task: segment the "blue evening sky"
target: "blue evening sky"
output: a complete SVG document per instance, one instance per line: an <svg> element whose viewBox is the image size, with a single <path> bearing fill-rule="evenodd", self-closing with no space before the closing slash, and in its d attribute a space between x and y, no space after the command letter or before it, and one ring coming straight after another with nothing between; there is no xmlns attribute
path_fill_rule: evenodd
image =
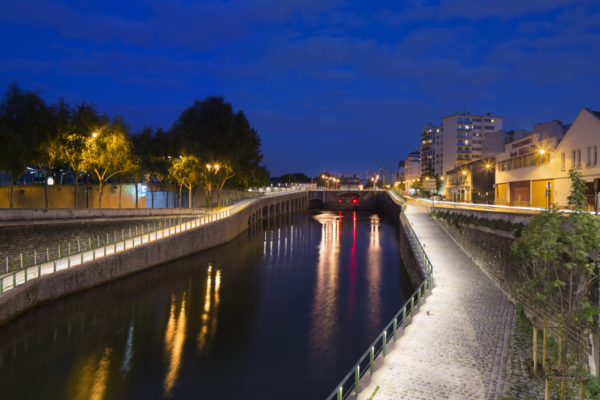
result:
<svg viewBox="0 0 600 400"><path fill-rule="evenodd" d="M421 126L454 112L489 113L505 117L505 129L530 128L536 122L558 119L570 124L582 107L600 110L600 1L557 0L513 0L495 1L469 0L371 2L335 0L254 0L198 1L120 0L88 1L0 0L0 83L3 92L12 79L25 89L38 90L49 103L63 97L67 102L93 101L101 112L123 116L134 132L147 124L167 128L194 99L220 94L237 109L242 109L261 136L264 161L273 175L298 171L313 175L322 170L349 174L382 167L392 170L418 143Z"/></svg>

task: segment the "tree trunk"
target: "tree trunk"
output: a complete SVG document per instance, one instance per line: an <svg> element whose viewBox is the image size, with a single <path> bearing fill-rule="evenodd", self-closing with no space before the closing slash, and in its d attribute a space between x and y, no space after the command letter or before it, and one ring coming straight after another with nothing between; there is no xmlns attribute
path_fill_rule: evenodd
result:
<svg viewBox="0 0 600 400"><path fill-rule="evenodd" d="M13 207L13 192L14 182L11 176L10 193L10 198L9 200L11 210Z"/></svg>
<svg viewBox="0 0 600 400"><path fill-rule="evenodd" d="M179 187L179 199L178 204L179 202L179 208L182 208L182 186L184 186L180 184Z"/></svg>
<svg viewBox="0 0 600 400"><path fill-rule="evenodd" d="M46 176L44 188L45 202L45 208L47 209L49 208L48 193L48 176Z"/></svg>
<svg viewBox="0 0 600 400"><path fill-rule="evenodd" d="M221 188L218 188L217 193L217 207L220 207L221 205Z"/></svg>
<svg viewBox="0 0 600 400"><path fill-rule="evenodd" d="M98 198L99 209L101 209L102 208L101 203L102 196L103 192L103 185L102 180L99 180L99 195L98 193L99 199Z"/></svg>
<svg viewBox="0 0 600 400"><path fill-rule="evenodd" d="M119 180L119 193L118 208L121 209L122 207L122 184Z"/></svg>
<svg viewBox="0 0 600 400"><path fill-rule="evenodd" d="M137 210L138 206L138 187L137 182L134 182L135 188L135 207Z"/></svg>
<svg viewBox="0 0 600 400"><path fill-rule="evenodd" d="M78 185L78 174L76 171L75 175L75 179L74 194L74 204L73 208L77 208L77 203Z"/></svg>
<svg viewBox="0 0 600 400"><path fill-rule="evenodd" d="M89 208L89 174L86 174L86 208Z"/></svg>
<svg viewBox="0 0 600 400"><path fill-rule="evenodd" d="M153 210L154 206L154 191L152 186L151 188L151 207Z"/></svg>
<svg viewBox="0 0 600 400"><path fill-rule="evenodd" d="M190 184L189 188L188 197L188 208L191 209L192 207L192 187Z"/></svg>

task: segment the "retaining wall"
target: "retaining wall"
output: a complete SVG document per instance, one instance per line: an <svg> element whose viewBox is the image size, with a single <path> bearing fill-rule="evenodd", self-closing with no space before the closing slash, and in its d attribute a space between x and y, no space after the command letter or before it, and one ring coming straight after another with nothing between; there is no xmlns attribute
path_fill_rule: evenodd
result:
<svg viewBox="0 0 600 400"><path fill-rule="evenodd" d="M263 219L307 208L308 204L308 192L296 192L287 194L262 197L251 202L242 209L230 216L166 238L126 250L115 255L84 263L85 264L32 280L0 296L0 322L5 322L12 318L41 303L97 286L188 255L214 247L232 240L251 226Z"/></svg>

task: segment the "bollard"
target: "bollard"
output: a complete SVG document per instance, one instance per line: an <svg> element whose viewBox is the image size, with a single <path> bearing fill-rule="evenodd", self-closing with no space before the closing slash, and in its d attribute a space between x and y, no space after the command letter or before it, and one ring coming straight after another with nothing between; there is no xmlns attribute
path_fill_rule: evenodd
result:
<svg viewBox="0 0 600 400"><path fill-rule="evenodd" d="M46 262L50 261L49 260L49 249L47 246L46 251L46 256L47 256L46 258Z"/></svg>
<svg viewBox="0 0 600 400"><path fill-rule="evenodd" d="M6 260L6 273L8 273L9 269L9 259L7 255Z"/></svg>
<svg viewBox="0 0 600 400"><path fill-rule="evenodd" d="M70 269L71 265L71 257L69 254L67 264L67 268Z"/></svg>
<svg viewBox="0 0 600 400"><path fill-rule="evenodd" d="M80 264L83 264L83 252L80 252Z"/></svg>
<svg viewBox="0 0 600 400"><path fill-rule="evenodd" d="M68 244L68 254L70 257L71 254L71 250L70 241Z"/></svg>
<svg viewBox="0 0 600 400"><path fill-rule="evenodd" d="M81 246L80 241L81 240L77 239L78 248L78 252L81 252Z"/></svg>
<svg viewBox="0 0 600 400"><path fill-rule="evenodd" d="M410 300L410 305L411 303L410 310L410 314L411 318L413 316L414 308L414 296L412 296Z"/></svg>
<svg viewBox="0 0 600 400"><path fill-rule="evenodd" d="M358 364L355 370L355 392L356 396L358 396L360 392L359 379L360 381L360 373L359 369L360 367Z"/></svg>
<svg viewBox="0 0 600 400"><path fill-rule="evenodd" d="M17 287L16 286L16 273L14 273L12 274L13 282L13 288Z"/></svg>
<svg viewBox="0 0 600 400"><path fill-rule="evenodd" d="M53 272L56 273L57 267L57 261L58 260L54 259L53 264Z"/></svg>
<svg viewBox="0 0 600 400"><path fill-rule="evenodd" d="M343 395L342 397L343 392L343 388L344 387L340 386L338 391L337 394L337 400L343 400Z"/></svg>
<svg viewBox="0 0 600 400"><path fill-rule="evenodd" d="M405 305L402 309L402 327L405 328L406 326L406 309Z"/></svg>
<svg viewBox="0 0 600 400"><path fill-rule="evenodd" d="M87 238L89 239L89 244L88 242L89 249L92 249L91 242L91 237Z"/></svg>
<svg viewBox="0 0 600 400"><path fill-rule="evenodd" d="M25 268L24 271L24 282L27 282L28 281L27 268Z"/></svg>
<svg viewBox="0 0 600 400"><path fill-rule="evenodd" d="M20 256L20 266L22 270L23 268L23 256L21 251Z"/></svg>
<svg viewBox="0 0 600 400"><path fill-rule="evenodd" d="M39 278L41 275L41 264L38 264L38 273L37 277Z"/></svg>
<svg viewBox="0 0 600 400"><path fill-rule="evenodd" d="M383 357L385 357L387 352L386 350L387 348L387 333L385 330L383 333L383 340L382 345Z"/></svg>
<svg viewBox="0 0 600 400"><path fill-rule="evenodd" d="M98 234L97 239L97 246L99 249L100 245L100 237Z"/></svg>
<svg viewBox="0 0 600 400"><path fill-rule="evenodd" d="M56 258L61 258L61 252L60 243L58 246L58 257Z"/></svg>
<svg viewBox="0 0 600 400"><path fill-rule="evenodd" d="M395 342L397 338L397 318L394 318L393 325L393 338Z"/></svg>
<svg viewBox="0 0 600 400"><path fill-rule="evenodd" d="M34 265L38 264L37 263L37 252L38 251L34 250Z"/></svg>
<svg viewBox="0 0 600 400"><path fill-rule="evenodd" d="M375 347L371 346L370 351L370 369L370 373L372 376L374 369L374 348Z"/></svg>

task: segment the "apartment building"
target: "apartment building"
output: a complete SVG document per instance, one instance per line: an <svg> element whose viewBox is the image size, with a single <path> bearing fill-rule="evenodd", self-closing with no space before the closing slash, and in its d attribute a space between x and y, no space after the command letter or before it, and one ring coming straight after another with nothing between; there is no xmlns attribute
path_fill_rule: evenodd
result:
<svg viewBox="0 0 600 400"><path fill-rule="evenodd" d="M570 192L569 170L573 169L581 172L588 185L587 197L590 208L594 208L595 198L593 191L593 180L600 177L600 164L598 158L598 150L600 146L600 113L583 108L564 136L562 134L567 126L557 121L553 121L535 125L532 134L514 142L506 144L504 152L496 157L495 186L496 204L502 204L541 207L547 207L548 203L556 203L560 208L568 204L567 198Z"/></svg>
<svg viewBox="0 0 600 400"><path fill-rule="evenodd" d="M404 175L406 181L413 181L421 177L421 166L420 151L416 150L409 154L405 162L405 166Z"/></svg>
<svg viewBox="0 0 600 400"><path fill-rule="evenodd" d="M442 143L441 170L443 174L457 167L483 158L483 150L482 148L485 137L489 133L500 131L503 129L503 118L489 115L483 116L479 115L459 114L454 114L444 117L442 120L441 139Z"/></svg>

